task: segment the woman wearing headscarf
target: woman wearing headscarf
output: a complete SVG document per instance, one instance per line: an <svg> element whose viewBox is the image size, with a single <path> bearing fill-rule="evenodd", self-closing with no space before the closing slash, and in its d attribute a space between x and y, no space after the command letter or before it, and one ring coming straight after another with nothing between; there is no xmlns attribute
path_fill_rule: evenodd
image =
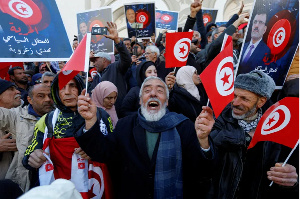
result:
<svg viewBox="0 0 300 199"><path fill-rule="evenodd" d="M91 97L97 107L99 107L105 110L110 116L112 120L113 126L114 127L115 127L118 120L118 119L114 104L115 104L117 97L118 91L116 86L112 83L108 81L102 81L93 89Z"/></svg>
<svg viewBox="0 0 300 199"><path fill-rule="evenodd" d="M179 69L176 75L176 82L173 89L170 93L169 103L168 107L170 111L180 113L184 115L194 122L202 110L202 106L206 105L208 99L203 86L201 82L200 78L195 67L191 66L184 66Z"/></svg>
<svg viewBox="0 0 300 199"><path fill-rule="evenodd" d="M126 96L125 97L122 104L121 111L122 117L133 114L137 112L140 106L139 101L139 94L140 88L143 82L147 77L152 76L156 76L157 78L157 71L155 65L155 63L151 61L145 61L138 66L136 70L136 77L137 83L138 85L130 89Z"/></svg>

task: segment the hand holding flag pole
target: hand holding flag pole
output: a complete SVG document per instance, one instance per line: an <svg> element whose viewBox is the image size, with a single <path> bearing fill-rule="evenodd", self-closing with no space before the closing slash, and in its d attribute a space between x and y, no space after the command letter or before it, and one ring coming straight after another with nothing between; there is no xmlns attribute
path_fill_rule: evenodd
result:
<svg viewBox="0 0 300 199"><path fill-rule="evenodd" d="M256 143L260 141L270 141L287 146L287 147L292 148L292 150L284 162L281 166L284 167L291 156L297 147L299 143L299 97L286 97L279 101L270 107L264 114L261 118L256 128L254 135L248 148L249 149L255 146ZM273 182L272 183L268 186L272 186Z"/></svg>
<svg viewBox="0 0 300 199"><path fill-rule="evenodd" d="M281 167L284 167L291 156L299 144L299 140L298 140L295 146L289 154L285 161L284 162ZM269 186L271 187L273 185L274 181L272 181Z"/></svg>

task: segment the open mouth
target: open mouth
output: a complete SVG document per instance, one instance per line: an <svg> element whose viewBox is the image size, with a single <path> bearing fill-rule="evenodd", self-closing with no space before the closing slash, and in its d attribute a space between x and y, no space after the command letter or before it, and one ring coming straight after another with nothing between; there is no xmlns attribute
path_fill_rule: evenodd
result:
<svg viewBox="0 0 300 199"><path fill-rule="evenodd" d="M159 102L157 101L150 101L148 104L148 108L151 110L156 110L159 106Z"/></svg>

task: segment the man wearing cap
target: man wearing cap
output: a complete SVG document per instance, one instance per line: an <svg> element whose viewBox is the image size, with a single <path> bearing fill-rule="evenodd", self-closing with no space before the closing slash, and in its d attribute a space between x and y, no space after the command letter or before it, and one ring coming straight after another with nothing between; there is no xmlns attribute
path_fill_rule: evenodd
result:
<svg viewBox="0 0 300 199"><path fill-rule="evenodd" d="M30 182L32 177L29 171L23 167L22 162L26 148L31 142L33 137L34 127L39 118L53 109L53 102L50 96L50 89L45 85L41 84L30 87L28 94L29 105L23 107L19 106L15 108L7 109L9 108L0 108L0 130L10 132L6 136L10 136L14 139L9 139L14 142L14 146L7 146L13 148L15 152L12 160L9 165L6 169L1 165L1 173L5 172L4 173L5 179L9 179L13 181L18 184L22 191L27 191L30 187ZM16 90L9 95L11 101L15 100L20 101L20 92ZM2 97L1 93L0 97ZM3 155L4 158L4 152Z"/></svg>
<svg viewBox="0 0 300 199"><path fill-rule="evenodd" d="M109 81L113 83L118 89L118 97L115 106L119 116L119 109L121 108L122 100L127 93L127 84L125 80L125 74L130 66L131 60L130 54L123 42L122 42L118 36L117 28L116 23L108 22L108 29L109 35L104 36L115 41L115 46L120 54L120 60L111 64L111 58L108 53L100 52L96 53L93 57L90 58L97 70L98 74L93 79L93 81L88 90L89 94L101 81Z"/></svg>
<svg viewBox="0 0 300 199"><path fill-rule="evenodd" d="M293 156L290 162L283 167L281 166L290 151L287 147L273 142L260 142L253 148L247 150L255 131L257 125L266 107L264 106L270 98L275 88L275 84L272 78L268 75L261 71L256 70L246 74L241 74L237 76L234 85L234 98L229 106L226 107L216 121L211 130L210 134L218 150L219 158L219 167L216 173L214 183L215 186L213 191L215 198L238 199L277 198L294 198L294 194L298 195L297 190L297 180L298 176L296 170L298 162L298 155ZM270 181L274 181L274 185L269 187ZM295 163L292 159L296 159Z"/></svg>
<svg viewBox="0 0 300 199"><path fill-rule="evenodd" d="M14 139L10 139L12 134L7 131L0 129L0 169L0 180L4 179L7 171L12 160L13 156L13 151L17 151L16 140ZM4 80L0 79L0 109L4 108L6 109L10 109L15 108L21 105L21 98L20 91L17 90L15 85L11 82Z"/></svg>

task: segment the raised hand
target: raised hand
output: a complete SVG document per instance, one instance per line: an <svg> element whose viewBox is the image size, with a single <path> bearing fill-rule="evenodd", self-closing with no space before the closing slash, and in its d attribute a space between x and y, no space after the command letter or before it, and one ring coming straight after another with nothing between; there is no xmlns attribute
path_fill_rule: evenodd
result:
<svg viewBox="0 0 300 199"><path fill-rule="evenodd" d="M202 109L201 113L199 115L196 119L195 124L195 128L199 142L202 148L208 148L209 146L209 144L208 137L215 122L214 118L213 117L213 111L210 107L206 106L203 106Z"/></svg>
<svg viewBox="0 0 300 199"><path fill-rule="evenodd" d="M85 129L87 130L93 126L97 120L97 114L96 116L97 111L97 107L89 96L89 94L88 93L85 97L86 90L84 88L79 97L78 96L78 101L77 103L78 107L78 111L81 116L85 119Z"/></svg>
<svg viewBox="0 0 300 199"><path fill-rule="evenodd" d="M174 74L176 73L174 72L170 72L165 78L165 82L167 85L169 90L172 89L176 81L176 78Z"/></svg>
<svg viewBox="0 0 300 199"><path fill-rule="evenodd" d="M191 4L190 9L191 10L190 17L195 18L197 13L198 13L198 12L202 7L202 0L197 1L195 0L195 2Z"/></svg>
<svg viewBox="0 0 300 199"><path fill-rule="evenodd" d="M243 0L239 11L237 14L240 15L242 12L244 7L244 3Z"/></svg>
<svg viewBox="0 0 300 199"><path fill-rule="evenodd" d="M120 43L120 37L119 39L118 34L117 25L115 23L111 22L107 22L107 25L109 26L106 26L108 30L109 34L110 35L103 35L107 38L111 38L110 39L114 40L115 43L117 43L115 44Z"/></svg>

